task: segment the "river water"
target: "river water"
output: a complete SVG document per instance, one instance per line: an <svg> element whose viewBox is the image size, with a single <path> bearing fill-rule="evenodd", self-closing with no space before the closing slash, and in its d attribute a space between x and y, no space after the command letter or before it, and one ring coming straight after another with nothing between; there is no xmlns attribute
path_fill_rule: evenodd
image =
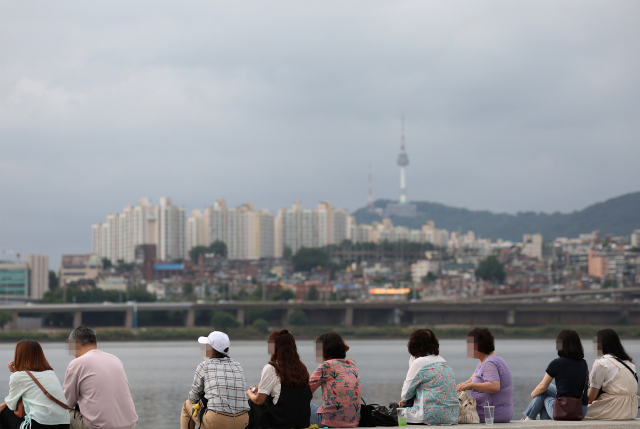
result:
<svg viewBox="0 0 640 429"><path fill-rule="evenodd" d="M192 381L195 368L202 359L198 343L194 342L106 342L98 344L100 349L118 356L122 361L126 370L139 419L137 428L144 429L179 429L179 413ZM405 340L350 340L348 356L356 360L363 386L363 396L367 403L386 404L391 401L398 401L402 385L408 369L408 354ZM554 339L536 340L513 340L496 340L496 352L504 358L511 370L514 384L514 419L520 419L522 412L530 400L530 392L542 378L549 362L557 356ZM258 383L262 367L268 361L266 341L231 341L231 356L240 362L243 367L247 386ZM440 341L440 354L453 367L457 383L468 379L473 372L478 361L467 357L465 339ZM67 354L66 343L44 343L43 347L47 358L62 383L65 370L72 357ZM14 344L0 344L0 396L6 396L10 373L4 364L13 360ZM310 373L316 368L315 357L315 344L311 339L298 342L299 352ZM640 340L625 340L623 344L630 356L640 359ZM584 342L586 357L591 369L595 356L590 342ZM314 394L314 403L320 398L320 389Z"/></svg>

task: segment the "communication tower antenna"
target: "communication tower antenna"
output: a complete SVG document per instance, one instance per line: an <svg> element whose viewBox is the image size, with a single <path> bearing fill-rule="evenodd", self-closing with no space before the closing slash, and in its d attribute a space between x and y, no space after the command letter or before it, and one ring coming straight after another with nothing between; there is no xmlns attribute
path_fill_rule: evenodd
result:
<svg viewBox="0 0 640 429"><path fill-rule="evenodd" d="M397 164L400 168L400 204L404 204L407 202L406 195L405 166L408 166L409 162L408 156L405 150L404 120L404 115L402 115L401 120L401 150L397 160Z"/></svg>

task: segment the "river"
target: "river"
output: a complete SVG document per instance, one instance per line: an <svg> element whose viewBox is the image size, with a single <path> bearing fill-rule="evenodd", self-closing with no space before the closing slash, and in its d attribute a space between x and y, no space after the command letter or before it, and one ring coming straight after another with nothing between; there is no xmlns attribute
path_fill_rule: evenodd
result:
<svg viewBox="0 0 640 429"><path fill-rule="evenodd" d="M201 360L199 345L194 342L106 342L98 344L100 349L118 356L122 361L126 370L139 419L137 429L174 429L179 427L179 413L192 381L195 368ZM369 403L386 404L391 401L398 401L402 384L407 372L409 355L406 346L406 340L350 340L348 356L356 360L363 386L363 398ZM519 419L530 398L530 392L542 378L549 362L557 356L554 339L535 340L505 339L496 341L496 352L504 358L511 370L514 384L514 419ZM240 362L244 369L247 386L258 383L261 370L268 359L266 341L231 341L231 356ZM466 357L466 344L464 339L440 341L440 354L451 364L456 376L456 382L464 381L472 374L478 361ZM47 358L62 383L65 370L72 357L67 354L66 343L44 343L43 347ZM311 372L316 368L314 351L315 343L309 339L298 342L300 356ZM625 340L623 344L630 356L640 359L640 340ZM13 359L14 344L0 344L0 362L7 363ZM6 396L10 373L3 364L0 373L0 386L4 386L1 396ZM584 343L587 362L591 368L595 355L590 341ZM319 389L313 397L316 404L320 395Z"/></svg>

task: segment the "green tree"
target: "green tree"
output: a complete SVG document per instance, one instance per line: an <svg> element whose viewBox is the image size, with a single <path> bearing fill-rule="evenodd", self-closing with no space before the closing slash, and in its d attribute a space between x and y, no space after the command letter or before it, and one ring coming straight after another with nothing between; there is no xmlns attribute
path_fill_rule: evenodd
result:
<svg viewBox="0 0 640 429"><path fill-rule="evenodd" d="M262 333L267 333L268 331L268 323L265 319L261 318L259 318L254 321L252 325L256 330Z"/></svg>
<svg viewBox="0 0 640 429"><path fill-rule="evenodd" d="M212 317L211 323L216 330L225 331L231 328L237 328L239 325L239 323L234 316L227 312L223 311L216 311Z"/></svg>
<svg viewBox="0 0 640 429"><path fill-rule="evenodd" d="M320 248L302 248L293 256L292 260L293 266L295 271L309 271L317 266L326 267L330 265L329 254L324 250Z"/></svg>
<svg viewBox="0 0 640 429"><path fill-rule="evenodd" d="M282 259L289 260L292 258L293 253L291 247L287 246L284 246Z"/></svg>
<svg viewBox="0 0 640 429"><path fill-rule="evenodd" d="M204 254L208 252L208 248L205 246L200 245L198 246L192 247L189 251L189 257L194 264L197 264L199 260L201 254Z"/></svg>
<svg viewBox="0 0 640 429"><path fill-rule="evenodd" d="M225 257L227 256L227 245L223 242L224 241L216 240L208 247L208 251L209 253L213 253L218 256Z"/></svg>
<svg viewBox="0 0 640 429"><path fill-rule="evenodd" d="M295 299L296 297L293 291L289 289L285 289L281 291L272 295L271 299L275 301L287 301L291 299Z"/></svg>
<svg viewBox="0 0 640 429"><path fill-rule="evenodd" d="M288 318L288 323L291 325L299 326L306 325L307 321L307 317L304 311L299 309L297 309L290 314Z"/></svg>
<svg viewBox="0 0 640 429"><path fill-rule="evenodd" d="M52 270L49 270L49 289L51 290L55 289L59 287L59 279L56 272Z"/></svg>
<svg viewBox="0 0 640 429"><path fill-rule="evenodd" d="M311 301L317 301L319 298L319 294L315 285L312 285L309 289L308 293L306 295L306 300Z"/></svg>
<svg viewBox="0 0 640 429"><path fill-rule="evenodd" d="M503 264L499 262L498 258L494 255L490 255L485 259L480 262L476 270L476 275L484 280L490 280L496 282L500 284L504 281L505 275L504 268Z"/></svg>
<svg viewBox="0 0 640 429"><path fill-rule="evenodd" d="M605 289L612 288L616 288L617 286L617 281L614 279L608 279L602 284L602 288Z"/></svg>
<svg viewBox="0 0 640 429"><path fill-rule="evenodd" d="M129 296L130 300L138 302L155 302L157 299L156 295L147 291L141 286L134 286L129 292Z"/></svg>
<svg viewBox="0 0 640 429"><path fill-rule="evenodd" d="M410 271L406 271L403 277L403 280L406 281L412 281L412 275Z"/></svg>
<svg viewBox="0 0 640 429"><path fill-rule="evenodd" d="M438 277L434 274L432 272L428 272L428 274L421 279L422 283L429 283L436 280Z"/></svg>
<svg viewBox="0 0 640 429"><path fill-rule="evenodd" d="M189 282L184 282L182 288L184 300L192 301L195 298L194 293L194 286L193 284Z"/></svg>
<svg viewBox="0 0 640 429"><path fill-rule="evenodd" d="M111 260L105 257L101 259L103 260L102 261L103 269L106 270L112 267L112 263Z"/></svg>
<svg viewBox="0 0 640 429"><path fill-rule="evenodd" d="M6 311L0 311L0 329L4 327L8 322L12 321L13 318L11 313Z"/></svg>

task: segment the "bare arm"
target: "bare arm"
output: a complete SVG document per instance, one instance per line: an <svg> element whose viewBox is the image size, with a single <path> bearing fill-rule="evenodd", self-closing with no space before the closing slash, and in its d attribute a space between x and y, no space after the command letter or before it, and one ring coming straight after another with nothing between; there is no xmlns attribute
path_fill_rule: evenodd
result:
<svg viewBox="0 0 640 429"><path fill-rule="evenodd" d="M553 379L551 376L546 373L543 379L536 388L532 391L531 395L532 399L541 394L547 390L550 384Z"/></svg>
<svg viewBox="0 0 640 429"><path fill-rule="evenodd" d="M252 389L253 388L251 388L246 391L247 398L248 397L254 404L259 405L263 405L267 399L268 395L262 393L254 393ZM257 388L256 391L257 392Z"/></svg>
<svg viewBox="0 0 640 429"><path fill-rule="evenodd" d="M457 385L456 388L457 391L460 392L467 390L470 390L470 388L467 388L471 383L473 379L475 376L475 372L474 372L471 377L467 380Z"/></svg>
<svg viewBox="0 0 640 429"><path fill-rule="evenodd" d="M588 403L591 404L597 397L600 389L599 388L591 387L590 388L588 392L588 396L589 400Z"/></svg>

